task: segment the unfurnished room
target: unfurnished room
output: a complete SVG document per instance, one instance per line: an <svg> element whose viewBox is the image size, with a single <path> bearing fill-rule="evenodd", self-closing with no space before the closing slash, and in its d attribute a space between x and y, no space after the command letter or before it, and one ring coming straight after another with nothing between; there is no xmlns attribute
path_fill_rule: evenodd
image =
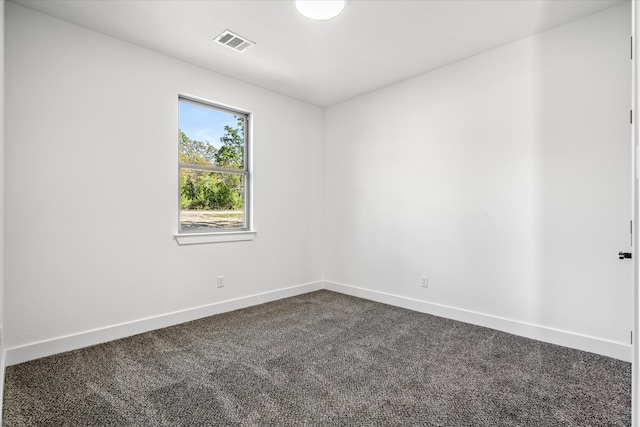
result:
<svg viewBox="0 0 640 427"><path fill-rule="evenodd" d="M638 264L637 255L638 183L636 3L629 0L2 0L2 100L0 230L0 425L8 426L638 426Z"/></svg>

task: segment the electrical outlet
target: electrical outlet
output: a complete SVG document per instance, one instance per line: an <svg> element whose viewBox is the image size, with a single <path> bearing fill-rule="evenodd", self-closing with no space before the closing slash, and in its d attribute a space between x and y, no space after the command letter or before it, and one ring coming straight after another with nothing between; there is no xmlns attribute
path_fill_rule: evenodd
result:
<svg viewBox="0 0 640 427"><path fill-rule="evenodd" d="M224 287L224 276L218 276L217 279L217 287L220 288Z"/></svg>
<svg viewBox="0 0 640 427"><path fill-rule="evenodd" d="M421 286L425 288L428 288L428 277L426 275L422 275L421 277L422 281L421 282Z"/></svg>

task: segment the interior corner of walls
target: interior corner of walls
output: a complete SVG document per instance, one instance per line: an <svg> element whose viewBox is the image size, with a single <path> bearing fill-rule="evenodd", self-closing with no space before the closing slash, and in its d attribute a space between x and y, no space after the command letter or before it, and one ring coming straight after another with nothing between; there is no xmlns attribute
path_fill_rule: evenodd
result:
<svg viewBox="0 0 640 427"><path fill-rule="evenodd" d="M99 344L188 322L223 313L250 307L316 291L323 289L323 282L315 281L293 286L232 299L155 316L58 337L9 348L2 350L3 366L9 366L40 358Z"/></svg>
<svg viewBox="0 0 640 427"><path fill-rule="evenodd" d="M330 281L325 281L325 289L344 294L445 318L472 324L531 339L613 358L631 363L633 350L631 344L623 343L548 327L482 313L398 295Z"/></svg>

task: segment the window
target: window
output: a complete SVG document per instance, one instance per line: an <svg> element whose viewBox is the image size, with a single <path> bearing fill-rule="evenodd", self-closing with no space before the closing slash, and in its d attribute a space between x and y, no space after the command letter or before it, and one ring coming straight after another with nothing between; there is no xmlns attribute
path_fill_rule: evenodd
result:
<svg viewBox="0 0 640 427"><path fill-rule="evenodd" d="M219 233L250 232L250 199L249 195L251 175L248 163L248 134L249 114L213 104L179 96L179 176L180 180L179 193L179 234Z"/></svg>

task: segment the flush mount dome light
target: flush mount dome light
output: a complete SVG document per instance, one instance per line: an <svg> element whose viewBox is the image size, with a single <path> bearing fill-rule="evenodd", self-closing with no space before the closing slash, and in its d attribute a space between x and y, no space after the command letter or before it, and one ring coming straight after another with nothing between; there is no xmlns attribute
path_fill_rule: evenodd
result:
<svg viewBox="0 0 640 427"><path fill-rule="evenodd" d="M295 0L296 7L299 12L306 17L316 20L325 20L333 18L341 13L344 9L346 0Z"/></svg>

